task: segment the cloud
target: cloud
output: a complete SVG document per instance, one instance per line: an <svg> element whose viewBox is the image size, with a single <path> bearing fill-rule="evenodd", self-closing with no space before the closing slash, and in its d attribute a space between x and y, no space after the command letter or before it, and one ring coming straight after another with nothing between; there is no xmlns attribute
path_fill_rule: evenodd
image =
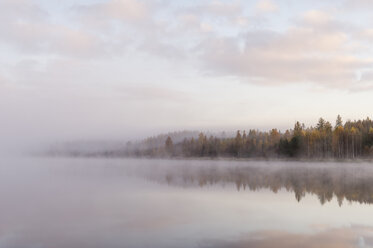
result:
<svg viewBox="0 0 373 248"><path fill-rule="evenodd" d="M0 4L0 14L2 17L2 21L0 24L0 42L5 44L24 54L45 55L55 55L79 57L90 57L94 54L104 54L103 41L97 37L81 29L69 27L68 25L53 22L48 12L39 5L31 3L27 1L13 1L9 2L5 1Z"/></svg>
<svg viewBox="0 0 373 248"><path fill-rule="evenodd" d="M48 57L53 56L82 59L123 58L126 52L132 52L141 55L145 54L157 58L163 58L172 64L176 60L186 64L193 60L195 69L204 74L235 77L247 83L273 85L304 83L323 87L356 90L361 88L368 89L372 83L358 79L358 73L369 71L373 64L373 60L360 54L368 45L361 42L369 42L373 36L369 28L359 29L336 18L328 12L318 9L304 11L289 19L289 24L283 25L280 29L266 28L261 25L255 25L257 16L250 17L242 1L206 1L196 4L175 3L164 1L156 2L132 0L109 0L104 2L84 4L76 4L70 8L73 17L65 22L55 22L50 13L41 6L24 0L0 2L0 13L4 20L0 25L0 41L22 53ZM256 9L265 12L273 12L279 8L273 2L266 0L256 2Z"/></svg>
<svg viewBox="0 0 373 248"><path fill-rule="evenodd" d="M261 0L259 1L258 1L256 6L257 10L259 10L261 12L273 12L277 10L278 8L272 1L268 0Z"/></svg>
<svg viewBox="0 0 373 248"><path fill-rule="evenodd" d="M235 37L213 37L200 44L201 58L205 63L206 69L212 73L218 75L236 76L244 81L251 83L272 85L296 83L310 83L328 88L354 88L358 82L356 74L359 70L372 67L373 59L356 56L356 49L360 49L355 43L352 47L351 35L344 30L332 17L318 11L311 11L304 14L302 18L296 21L294 25L282 32L260 30L243 33Z"/></svg>
<svg viewBox="0 0 373 248"><path fill-rule="evenodd" d="M373 2L370 0L344 0L346 1L342 1L342 6L344 10L347 10L351 11L351 9L355 9L354 10L358 9L360 11L362 10L369 11L371 10L369 9L373 7Z"/></svg>
<svg viewBox="0 0 373 248"><path fill-rule="evenodd" d="M161 18L158 18L157 15L163 14L165 8L166 13L168 4L164 3L132 0L110 0L103 3L80 5L74 5L72 8L76 21L81 25L81 29L86 29L97 38L100 37L99 41L106 41L98 47L104 50L111 56L123 55L123 53L131 50L139 53L143 53L160 58L172 59L185 57L185 53L184 48L173 43L176 37L175 30L172 26L173 24ZM190 22L190 18L185 18Z"/></svg>
<svg viewBox="0 0 373 248"><path fill-rule="evenodd" d="M368 91L373 90L373 70L370 69L365 71L360 72L360 75L357 75L360 77L356 83L351 89L352 92L357 92Z"/></svg>
<svg viewBox="0 0 373 248"><path fill-rule="evenodd" d="M184 59L186 56L184 50L179 47L178 47L173 44L171 44L157 40L157 39L153 40L149 38L150 39L145 39L142 44L138 47L140 50L145 51L149 54L154 55L160 58L177 59Z"/></svg>
<svg viewBox="0 0 373 248"><path fill-rule="evenodd" d="M224 16L229 17L242 13L242 7L240 3L236 1L232 1L227 3L226 2L218 1L213 1L201 8L203 9L209 13L218 16Z"/></svg>
<svg viewBox="0 0 373 248"><path fill-rule="evenodd" d="M373 29L371 28L367 28L362 30L358 33L356 38L359 39L370 42L373 41Z"/></svg>
<svg viewBox="0 0 373 248"><path fill-rule="evenodd" d="M7 20L11 19L21 21L26 21L45 20L49 15L41 6L31 1L23 0L4 0L0 2L0 11L2 18L2 20Z"/></svg>
<svg viewBox="0 0 373 248"><path fill-rule="evenodd" d="M149 8L144 2L135 0L112 0L102 3L93 4L87 5L74 5L73 9L86 17L95 17L103 19L115 19L125 21L138 21L146 19L149 15Z"/></svg>
<svg viewBox="0 0 373 248"><path fill-rule="evenodd" d="M307 23L309 23L315 25L320 24L322 25L330 22L332 19L330 15L323 11L317 10L310 10L303 14L303 20Z"/></svg>
<svg viewBox="0 0 373 248"><path fill-rule="evenodd" d="M191 14L192 13L199 16L203 16L206 17L206 16L218 18L230 18L234 16L241 15L243 11L243 8L242 4L238 1L218 1L214 0L212 1L202 1L198 4L193 6L179 8L177 12L182 13L187 13Z"/></svg>
<svg viewBox="0 0 373 248"><path fill-rule="evenodd" d="M184 22L189 23L194 30L197 28L202 32L207 31L217 30L220 28L214 28L214 25L220 26L226 26L229 28L236 26L247 26L247 18L244 14L244 7L241 1L202 1L199 4L192 6L178 8L175 13L180 21ZM206 29L207 25L209 27Z"/></svg>
<svg viewBox="0 0 373 248"><path fill-rule="evenodd" d="M43 134L47 125L50 130L47 136L64 136L64 132L76 130L71 136L89 132L86 126L91 127L91 136L100 135L103 129L121 133L127 127L134 127L138 130L140 124L147 130L149 121L163 127L174 125L179 127L216 124L216 120L226 123L251 123L241 116L263 116L263 111L269 113L269 103L263 102L262 107L254 110L248 106L245 111L250 114L241 115L235 102L246 101L246 91L250 91L250 102L261 102L264 96L270 95L275 100L278 88L285 91L287 87L261 88L256 85L281 86L291 84L316 88L325 92L331 89L358 91L373 90L371 43L373 35L370 29L370 15L364 19L359 14L369 10L370 1L364 1L365 10L355 8L340 10L328 1L231 1L227 0L185 1L116 0L94 1L56 1L0 0L0 50L2 54L0 61L0 90L3 119L7 121L9 129L17 130L17 122L22 132L4 132L11 140L15 136L32 140L29 136ZM195 98L176 90L181 88L188 89ZM284 108L284 115L277 119L284 123L289 111ZM290 2L293 6L285 12L282 6ZM307 104L310 96L300 92L299 99L304 96ZM366 97L360 108L371 105ZM23 124L33 122L31 130ZM285 101L283 106L294 106ZM316 106L315 111L325 111ZM65 128L65 122L69 122L69 128ZM239 97L231 102L233 95ZM255 85L246 86L237 82ZM263 93L268 88L269 94Z"/></svg>

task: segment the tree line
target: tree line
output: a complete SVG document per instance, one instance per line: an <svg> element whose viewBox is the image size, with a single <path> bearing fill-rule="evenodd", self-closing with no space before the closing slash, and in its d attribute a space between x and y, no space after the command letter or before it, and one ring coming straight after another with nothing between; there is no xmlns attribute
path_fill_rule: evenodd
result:
<svg viewBox="0 0 373 248"><path fill-rule="evenodd" d="M295 123L294 128L282 132L275 128L266 132L257 130L241 131L239 129L234 137L224 137L211 135L207 135L201 132L197 137L191 137L185 138L181 141L175 142L169 135L161 146L155 146L148 148L128 149L128 155L149 156L166 156L189 157L225 157L248 158L297 158L320 159L330 158L345 159L351 159L369 157L373 155L373 121L369 118L362 120L343 122L341 116L338 115L334 125L322 118L320 118L315 126L307 127L299 122Z"/></svg>

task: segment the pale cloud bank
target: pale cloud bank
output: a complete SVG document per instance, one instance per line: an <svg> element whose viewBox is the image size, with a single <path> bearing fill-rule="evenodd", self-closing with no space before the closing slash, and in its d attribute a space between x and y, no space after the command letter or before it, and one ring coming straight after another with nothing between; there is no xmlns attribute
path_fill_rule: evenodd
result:
<svg viewBox="0 0 373 248"><path fill-rule="evenodd" d="M351 38L352 34L345 31L343 26L335 22L331 16L319 11L311 11L304 14L296 24L282 32L267 30L252 31L241 33L239 37L214 37L207 41L201 48L202 57L208 69L219 74L223 73L237 76L250 83L267 84L310 83L326 87L345 89L354 89L358 83L357 72L364 70L371 71L373 60L370 58L357 56L356 52L361 47Z"/></svg>
<svg viewBox="0 0 373 248"><path fill-rule="evenodd" d="M197 4L182 3L178 4L166 1L112 0L66 6L62 10L66 20L53 20L53 14L36 1L32 4L28 1L6 1L1 4L1 13L4 20L0 26L1 38L2 43L17 49L23 53L43 56L74 57L90 59L108 58L123 56L129 52L142 53L161 58L189 62L188 58L192 59L196 70L211 73L216 76L223 75L234 76L248 83L271 85L276 84L309 83L328 88L336 88L353 90L359 88L358 73L370 71L372 67L372 60L367 56L363 56L365 47L363 43L372 38L372 29L350 25L349 21L322 10L314 9L292 13L287 24L280 28L250 28L250 22L254 22L258 12L253 17L249 12L251 7L240 1L203 1ZM261 0L253 3L252 8L268 13L281 10L281 2L276 5L272 1ZM263 17L269 23L277 20L273 17Z"/></svg>

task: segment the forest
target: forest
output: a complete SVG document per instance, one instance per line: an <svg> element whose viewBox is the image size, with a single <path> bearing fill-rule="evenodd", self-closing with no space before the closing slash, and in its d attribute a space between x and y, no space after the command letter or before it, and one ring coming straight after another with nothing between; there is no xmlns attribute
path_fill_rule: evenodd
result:
<svg viewBox="0 0 373 248"><path fill-rule="evenodd" d="M173 139L172 135L166 136L161 136L161 143L159 138L149 138L144 140L139 144L127 143L126 150L122 155L131 156L166 157L211 157L258 158L288 158L321 159L347 159L368 158L373 156L373 122L369 117L363 120L347 121L343 123L341 116L338 114L334 125L322 118L320 118L315 126L306 127L305 125L297 121L292 129L282 132L275 128L268 131L251 130L245 131L238 130L232 137L224 137L224 135L217 135L201 133L197 135L177 140Z"/></svg>

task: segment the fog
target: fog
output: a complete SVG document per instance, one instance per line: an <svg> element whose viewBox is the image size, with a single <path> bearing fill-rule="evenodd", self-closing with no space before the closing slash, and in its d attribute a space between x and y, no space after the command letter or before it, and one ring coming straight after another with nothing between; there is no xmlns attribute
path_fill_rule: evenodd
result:
<svg viewBox="0 0 373 248"><path fill-rule="evenodd" d="M56 142L61 142L85 140L108 140L119 139L124 140L133 139L140 135L140 130L131 129L129 125L122 122L123 120L111 117L101 108L109 108L110 104L106 104L98 102L93 99L86 102L82 99L70 97L62 92L62 96L55 95L50 93L42 97L40 93L37 93L33 90L29 90L20 95L1 94L0 112L2 121L0 133L1 139L0 144L2 148L13 152L19 150L23 152L33 149L38 149L45 148L50 144ZM102 107L96 106L102 104ZM8 93L16 93L12 91Z"/></svg>
<svg viewBox="0 0 373 248"><path fill-rule="evenodd" d="M96 95L96 90L78 88L74 93L56 86L57 89L28 88L24 89L6 89L0 92L0 118L1 122L0 135L0 152L5 153L12 153L25 154L47 149L51 145L58 143L79 142L95 143L136 141L163 133L188 129L191 130L234 131L234 127L211 127L192 125L185 122L181 123L172 119L174 115L170 113L170 119L161 119L161 109L154 111L148 109L149 101L138 107L126 98L120 99L112 94L106 96Z"/></svg>
<svg viewBox="0 0 373 248"><path fill-rule="evenodd" d="M129 247L133 248L288 247L373 247L373 225L370 219L373 201L373 169L367 159L373 157L373 121L368 118L371 114L373 81L372 56L372 1L266 0L235 1L223 0L187 1L151 0L0 0L0 248L110 248ZM317 162L279 161L285 159L321 159ZM237 130L254 130L251 136L240 134ZM220 139L222 130L235 139ZM292 129L298 120L298 129L287 134L285 130ZM339 113L343 118L344 127L336 118ZM339 159L339 162L327 162L326 159Z"/></svg>

